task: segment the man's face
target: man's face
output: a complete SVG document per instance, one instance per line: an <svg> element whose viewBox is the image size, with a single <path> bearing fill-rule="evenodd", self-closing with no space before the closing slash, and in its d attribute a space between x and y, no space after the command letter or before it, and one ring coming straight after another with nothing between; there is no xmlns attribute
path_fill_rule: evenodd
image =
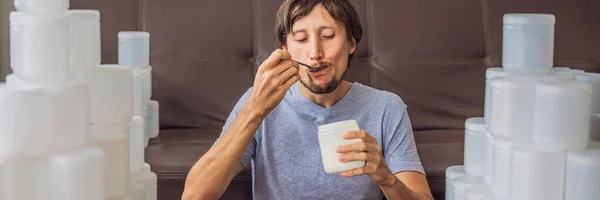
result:
<svg viewBox="0 0 600 200"><path fill-rule="evenodd" d="M305 63L314 67L322 66L326 67L318 71L310 72L307 67L301 67L299 71L300 79L301 83L312 92L318 94L330 93L335 90L342 80L348 65L348 56L355 51L355 45L348 42L346 32L344 26L333 19L326 9L321 5L317 5L310 14L296 21L292 27L292 31L287 37L287 44L285 48L291 55L294 60Z"/></svg>

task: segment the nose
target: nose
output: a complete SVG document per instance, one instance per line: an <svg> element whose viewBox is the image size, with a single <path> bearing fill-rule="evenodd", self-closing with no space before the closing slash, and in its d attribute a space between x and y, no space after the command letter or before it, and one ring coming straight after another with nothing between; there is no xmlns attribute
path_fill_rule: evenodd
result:
<svg viewBox="0 0 600 200"><path fill-rule="evenodd" d="M322 58L323 60L323 53L322 44L320 40L318 39L313 39L311 41L309 53L310 59L313 61L320 61Z"/></svg>

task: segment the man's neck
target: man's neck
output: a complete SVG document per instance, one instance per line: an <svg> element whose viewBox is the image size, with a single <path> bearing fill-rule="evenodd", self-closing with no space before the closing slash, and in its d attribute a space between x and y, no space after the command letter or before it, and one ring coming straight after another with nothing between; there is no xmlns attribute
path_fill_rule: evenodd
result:
<svg viewBox="0 0 600 200"><path fill-rule="evenodd" d="M330 108L332 106L340 100L348 93L352 86L352 83L351 83L347 81L343 80L340 84L333 92L325 94L317 94L313 93L307 88L302 84L298 84L300 93L304 96L309 100L321 106L326 108Z"/></svg>

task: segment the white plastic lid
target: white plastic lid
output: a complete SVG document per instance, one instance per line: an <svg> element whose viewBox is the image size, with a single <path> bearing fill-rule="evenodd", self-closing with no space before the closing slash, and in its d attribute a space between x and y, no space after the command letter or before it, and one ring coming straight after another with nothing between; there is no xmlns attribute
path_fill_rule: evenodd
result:
<svg viewBox="0 0 600 200"><path fill-rule="evenodd" d="M118 38L121 39L149 39L150 35L148 32L136 31L122 31L118 33Z"/></svg>
<svg viewBox="0 0 600 200"><path fill-rule="evenodd" d="M504 24L525 25L554 25L555 23L555 16L551 14L528 13L508 13L510 14L505 14L503 18L503 22Z"/></svg>
<svg viewBox="0 0 600 200"><path fill-rule="evenodd" d="M71 9L66 12L72 16L75 15L79 18L82 19L97 21L101 20L100 19L100 13L98 10L84 9Z"/></svg>
<svg viewBox="0 0 600 200"><path fill-rule="evenodd" d="M483 117L470 117L472 118L468 118L465 122L465 127L468 131L469 130L477 132L485 132L487 127L485 120Z"/></svg>
<svg viewBox="0 0 600 200"><path fill-rule="evenodd" d="M577 69L571 69L572 74L576 75L580 74L584 74L587 73L583 70Z"/></svg>
<svg viewBox="0 0 600 200"><path fill-rule="evenodd" d="M445 173L446 179L454 179L461 176L466 175L466 172L463 165L454 165L456 166L451 166L446 168Z"/></svg>
<svg viewBox="0 0 600 200"><path fill-rule="evenodd" d="M504 70L503 68L499 67L494 67L492 68L488 68L486 71L486 79L491 79L493 78L506 76L507 74Z"/></svg>
<svg viewBox="0 0 600 200"><path fill-rule="evenodd" d="M571 151L567 152L567 159L569 163L576 163L584 165L592 165L600 167L600 148L590 148L586 149L577 151Z"/></svg>
<svg viewBox="0 0 600 200"><path fill-rule="evenodd" d="M600 74L598 73L586 72L582 74L581 73L575 74L575 77L577 81L595 82L600 82Z"/></svg>
<svg viewBox="0 0 600 200"><path fill-rule="evenodd" d="M344 120L346 121L341 121L324 125L319 126L318 129L319 134L327 133L328 132L338 129L346 130L351 129L356 129L358 126L356 120Z"/></svg>
<svg viewBox="0 0 600 200"><path fill-rule="evenodd" d="M581 83L575 82L544 82L546 83L541 83L536 86L536 88L539 95L540 93L547 94L553 94L557 95L568 94L572 94L589 93L591 96L592 90L593 89L589 86Z"/></svg>
<svg viewBox="0 0 600 200"><path fill-rule="evenodd" d="M11 23L18 22L19 19L23 17L22 16L27 14L27 13L15 11L11 11L9 16L9 20Z"/></svg>
<svg viewBox="0 0 600 200"><path fill-rule="evenodd" d="M148 163L144 163L142 169L142 171L145 171L150 172L151 171L151 167Z"/></svg>
<svg viewBox="0 0 600 200"><path fill-rule="evenodd" d="M44 14L24 13L20 14L16 14L12 17L16 17L22 24L43 25L45 26L48 25L67 25L68 23L68 16L69 16L66 11L65 13L60 13L48 15Z"/></svg>
<svg viewBox="0 0 600 200"><path fill-rule="evenodd" d="M467 188L477 185L485 185L485 182L483 178L481 177L477 177L469 175L465 175L457 178L452 181L453 184L459 192L465 192Z"/></svg>

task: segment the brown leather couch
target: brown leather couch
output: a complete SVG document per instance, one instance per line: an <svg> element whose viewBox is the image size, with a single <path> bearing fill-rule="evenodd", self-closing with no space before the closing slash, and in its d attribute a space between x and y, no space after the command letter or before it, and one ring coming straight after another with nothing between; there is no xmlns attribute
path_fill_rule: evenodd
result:
<svg viewBox="0 0 600 200"><path fill-rule="evenodd" d="M362 18L365 34L347 75L347 79L399 94L408 105L408 109L413 125L419 153L428 176L428 180L436 199L444 199L444 171L447 166L463 164L463 131L465 118L483 115L485 69L501 66L502 38L502 15L511 12L530 12L553 13L556 17L555 64L595 72L600 71L600 1L580 0L549 1L545 0L455 0L451 1L353 0ZM228 114L237 100L252 83L256 67L276 48L273 30L275 12L282 0L101 0L71 0L72 8L98 9L102 13L102 63L117 63L117 31L142 30L151 33L151 64L153 68L153 99L160 101L161 136L151 140L146 150L146 160L159 177L158 186L159 200L180 199L186 174L195 161L207 151L217 137ZM252 199L252 169L248 168L234 178L222 199Z"/></svg>

